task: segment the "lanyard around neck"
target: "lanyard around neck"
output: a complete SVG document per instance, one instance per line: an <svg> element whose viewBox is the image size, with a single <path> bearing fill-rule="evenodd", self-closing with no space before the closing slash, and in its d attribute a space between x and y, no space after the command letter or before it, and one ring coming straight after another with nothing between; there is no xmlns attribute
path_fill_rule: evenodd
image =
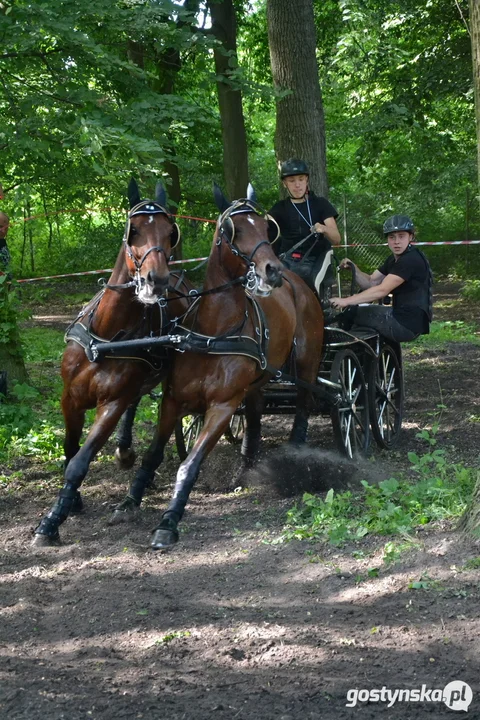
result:
<svg viewBox="0 0 480 720"><path fill-rule="evenodd" d="M306 203L308 215L308 220L299 209L290 197L290 200L293 206L299 215L304 221L309 228L312 228L313 225L308 196L306 198Z"/></svg>

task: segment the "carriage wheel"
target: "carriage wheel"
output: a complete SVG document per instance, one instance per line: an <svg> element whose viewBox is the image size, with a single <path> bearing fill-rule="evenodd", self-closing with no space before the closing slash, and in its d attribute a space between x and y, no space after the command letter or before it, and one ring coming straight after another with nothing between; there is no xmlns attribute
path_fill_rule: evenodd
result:
<svg viewBox="0 0 480 720"><path fill-rule="evenodd" d="M369 382L369 401L371 426L373 435L379 447L387 450L393 448L397 441L400 433L402 423L404 390L403 375L398 355L392 346L385 344L380 351L379 357L371 363Z"/></svg>
<svg viewBox="0 0 480 720"><path fill-rule="evenodd" d="M245 428L245 418L243 414L238 415L234 414L231 419L229 426L225 432L224 436L227 441L232 444L238 444L242 442L244 434Z"/></svg>
<svg viewBox="0 0 480 720"><path fill-rule="evenodd" d="M332 363L331 380L341 385L341 399L338 405L331 408L331 414L334 436L339 450L348 457L352 458L357 454L366 452L368 448L370 439L370 433L367 389L364 376L360 362L356 354L348 349L343 349L336 354Z"/></svg>
<svg viewBox="0 0 480 720"><path fill-rule="evenodd" d="M197 439L203 427L204 421L204 415L190 415L178 421L175 426L175 438L178 456L182 462L186 459Z"/></svg>

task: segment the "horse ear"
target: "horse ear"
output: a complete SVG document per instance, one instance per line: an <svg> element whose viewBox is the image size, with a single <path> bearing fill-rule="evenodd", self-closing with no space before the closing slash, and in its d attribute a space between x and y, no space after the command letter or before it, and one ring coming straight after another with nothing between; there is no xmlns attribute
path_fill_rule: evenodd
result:
<svg viewBox="0 0 480 720"><path fill-rule="evenodd" d="M247 199L253 202L257 202L257 198L256 193L251 183L249 183L247 189Z"/></svg>
<svg viewBox="0 0 480 720"><path fill-rule="evenodd" d="M214 181L213 188L214 199L218 209L223 213L230 205L229 201L227 200L220 187Z"/></svg>
<svg viewBox="0 0 480 720"><path fill-rule="evenodd" d="M155 201L164 208L166 205L166 191L161 181L160 181L156 183L155 192Z"/></svg>
<svg viewBox="0 0 480 720"><path fill-rule="evenodd" d="M136 180L132 177L128 186L128 197L130 209L134 207L140 203L140 198L139 189Z"/></svg>

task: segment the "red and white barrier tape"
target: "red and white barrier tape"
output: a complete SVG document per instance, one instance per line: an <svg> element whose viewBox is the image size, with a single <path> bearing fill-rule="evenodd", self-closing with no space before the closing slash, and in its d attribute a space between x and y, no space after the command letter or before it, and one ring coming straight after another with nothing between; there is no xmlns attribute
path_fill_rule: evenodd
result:
<svg viewBox="0 0 480 720"><path fill-rule="evenodd" d="M467 240L463 241L456 241L424 242L414 242L413 245L428 245L432 246L439 245L461 245L476 244L480 244L480 240Z"/></svg>
<svg viewBox="0 0 480 720"><path fill-rule="evenodd" d="M106 269L48 276L38 277L26 279L19 279L17 283L28 283L42 280L57 279L70 277L85 276L107 273L111 273L113 269ZM451 241L429 242L415 242L414 245L417 246L421 245L426 246L459 245L480 244L480 240L467 241ZM337 248L339 249L345 248L386 247L387 243L371 244L366 245L358 243L342 245ZM198 257L194 258L184 259L170 262L169 265L177 265L195 262L207 261L207 257ZM190 218L194 220L199 218Z"/></svg>
<svg viewBox="0 0 480 720"><path fill-rule="evenodd" d="M47 217L51 215L56 215L74 213L95 213L116 212L124 214L126 210L110 207L112 208L100 208L96 209L92 208L72 209L63 209L46 213L42 213L20 219L21 220L11 220L9 225L13 225L27 222ZM216 220L193 216L179 215L172 213L172 217L192 220L210 223L216 223Z"/></svg>
<svg viewBox="0 0 480 720"><path fill-rule="evenodd" d="M480 244L480 240L465 240L463 241L442 241L420 242L415 241L411 244L414 246L431 246L454 245L459 245ZM338 248L352 247L356 248L361 247L387 247L388 243L367 244L359 243L354 243L350 244L341 244Z"/></svg>
<svg viewBox="0 0 480 720"><path fill-rule="evenodd" d="M112 268L106 269L80 272L74 273L54 275L55 276L47 276L16 280L19 283L28 283L43 280L55 279L71 277L84 276L108 273L110 273L114 270ZM192 258L174 261L169 262L169 266L174 265L203 261L209 259L206 257L199 257L197 258Z"/></svg>

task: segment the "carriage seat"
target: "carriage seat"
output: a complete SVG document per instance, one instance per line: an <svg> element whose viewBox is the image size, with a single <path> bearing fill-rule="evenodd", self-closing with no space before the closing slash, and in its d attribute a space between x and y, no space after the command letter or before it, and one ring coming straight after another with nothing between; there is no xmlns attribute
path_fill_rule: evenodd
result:
<svg viewBox="0 0 480 720"><path fill-rule="evenodd" d="M323 310L326 324L333 318L334 313L330 304L330 299L332 296L332 286L335 281L335 275L333 267L333 260L334 258L333 249L328 249L320 261L319 268L314 279L314 285L315 291Z"/></svg>
<svg viewBox="0 0 480 720"><path fill-rule="evenodd" d="M335 281L333 269L333 249L329 249L325 253L322 261L314 281L316 294L320 297L325 288L330 287Z"/></svg>

